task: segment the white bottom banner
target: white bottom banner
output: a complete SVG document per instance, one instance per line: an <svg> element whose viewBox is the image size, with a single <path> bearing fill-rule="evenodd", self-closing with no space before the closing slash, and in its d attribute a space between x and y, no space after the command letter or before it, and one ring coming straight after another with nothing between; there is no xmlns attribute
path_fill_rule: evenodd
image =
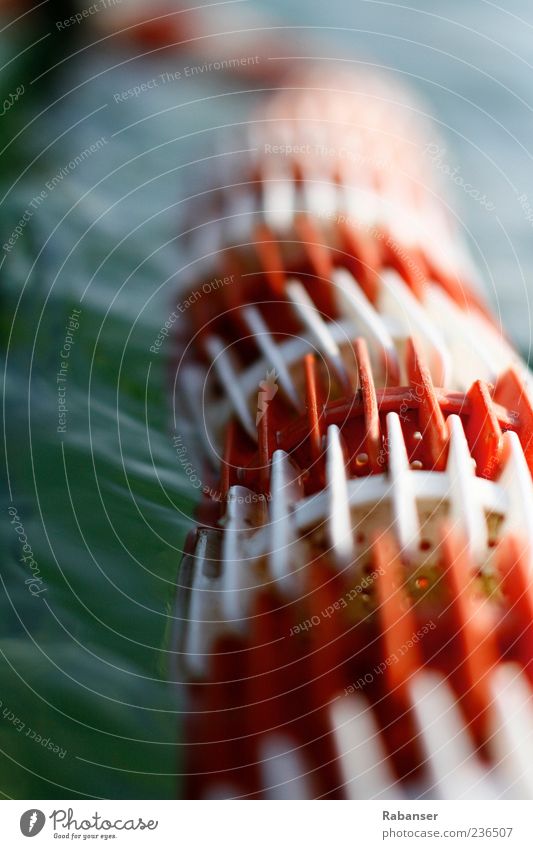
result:
<svg viewBox="0 0 533 849"><path fill-rule="evenodd" d="M8 847L27 846L29 839L36 838L35 847L61 844L67 841L86 845L139 846L170 847L215 846L219 849L276 849L293 844L316 849L323 849L338 841L338 845L368 849L379 846L420 848L433 847L530 847L532 803L519 801L420 802L376 801L353 802L169 801L3 801L0 806L2 845Z"/></svg>

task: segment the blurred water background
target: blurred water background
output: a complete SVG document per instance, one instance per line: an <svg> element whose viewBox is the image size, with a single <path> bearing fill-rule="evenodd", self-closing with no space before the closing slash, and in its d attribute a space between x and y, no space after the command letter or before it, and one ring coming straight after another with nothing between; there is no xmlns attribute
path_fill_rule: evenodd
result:
<svg viewBox="0 0 533 849"><path fill-rule="evenodd" d="M179 792L181 703L172 656L173 603L180 552L193 516L196 494L176 460L167 397L166 347L156 355L149 350L168 314L184 256L178 221L188 220L184 189L199 179L222 127L245 119L271 82L209 72L179 79L123 100L114 96L163 73L173 74L192 62L176 49L141 48L93 26L90 18L62 32L53 23L72 12L69 3L60 3L7 24L18 14L13 6L5 10L0 45L2 100L22 85L25 92L1 115L1 244L22 230L0 259L5 431L1 514L0 713L0 791L9 798L170 797ZM444 142L443 160L464 182L447 177L453 208L507 333L528 358L531 338L529 299L533 277L533 167L533 6L525 0L507 0L504 7L486 0L418 0L412 3L333 0L320 4L279 0L257 7L276 19L266 63L291 55L301 65L317 55L335 65L376 66L393 71L426 97ZM32 595L22 533L38 567L41 593ZM64 344L74 312L66 380L60 382ZM57 387L65 386L67 413L60 424ZM97 147L72 169L69 164L93 145ZM466 193L464 183L478 191L476 198Z"/></svg>

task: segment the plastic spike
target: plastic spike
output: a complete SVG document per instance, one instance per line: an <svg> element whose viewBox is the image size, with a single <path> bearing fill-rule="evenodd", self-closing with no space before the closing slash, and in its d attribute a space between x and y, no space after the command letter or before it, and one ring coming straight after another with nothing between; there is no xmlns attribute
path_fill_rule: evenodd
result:
<svg viewBox="0 0 533 849"><path fill-rule="evenodd" d="M427 450L430 467L437 470L444 469L446 462L447 434L445 422L428 368L424 363L423 359L414 340L410 338L407 343L407 368L410 386L413 393L419 404L419 414L420 428Z"/></svg>
<svg viewBox="0 0 533 849"><path fill-rule="evenodd" d="M501 586L506 602L506 610L501 622L499 630L502 653L505 658L519 661L533 682L533 555L530 543L519 536L511 534L501 541L496 552L497 568L501 581Z"/></svg>
<svg viewBox="0 0 533 849"><path fill-rule="evenodd" d="M310 453L313 467L318 463L322 450L322 437L320 421L321 417L320 403L316 372L316 361L313 354L308 354L305 358L306 404L310 446Z"/></svg>
<svg viewBox="0 0 533 849"><path fill-rule="evenodd" d="M376 391L366 343L362 337L354 342L354 347L358 370L359 385L362 396L363 410L365 429L365 446L369 459L370 469L374 472L381 471L382 465L380 458L380 453L382 449L382 439Z"/></svg>
<svg viewBox="0 0 533 849"><path fill-rule="evenodd" d="M446 653L442 660L468 720L475 730L479 740L486 736L486 713L490 698L488 687L489 673L496 661L497 653L490 612L484 602L475 599L473 583L475 567L469 555L467 546L461 536L449 529L443 528L441 548L441 563L449 600L442 617L446 617L446 632L449 636L443 648Z"/></svg>
<svg viewBox="0 0 533 849"><path fill-rule="evenodd" d="M533 474L533 405L526 386L515 368L511 368L498 378L495 386L493 396L495 401L509 409L513 418L517 425L517 431L529 469Z"/></svg>
<svg viewBox="0 0 533 849"><path fill-rule="evenodd" d="M495 413L488 388L482 381L476 381L467 393L467 397L470 403L470 413L465 430L471 453L477 465L477 474L492 479L496 478L501 466L503 447L503 434Z"/></svg>
<svg viewBox="0 0 533 849"><path fill-rule="evenodd" d="M388 687L393 694L406 687L411 677L421 664L421 658L416 644L408 652L404 649L412 635L416 632L415 619L407 593L406 580L406 571L400 557L400 553L391 535L383 533L374 539L372 548L374 565L377 576L375 583L380 627L383 643L382 655L385 659L386 666L385 673Z"/></svg>

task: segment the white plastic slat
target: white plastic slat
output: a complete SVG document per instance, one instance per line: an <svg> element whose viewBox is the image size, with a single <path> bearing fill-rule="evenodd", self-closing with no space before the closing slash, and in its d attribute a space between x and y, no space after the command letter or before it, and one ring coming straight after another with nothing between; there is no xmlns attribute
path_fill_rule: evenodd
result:
<svg viewBox="0 0 533 849"><path fill-rule="evenodd" d="M285 363L281 350L270 332L268 327L257 307L253 306L245 306L242 311L246 322L253 336L255 341L267 363L274 368L280 385L287 397L296 409L300 410L302 406L296 388Z"/></svg>
<svg viewBox="0 0 533 849"><path fill-rule="evenodd" d="M229 489L222 541L221 605L223 618L237 628L242 627L249 608L249 604L256 585L252 567L252 560L246 555L245 544L246 540L255 530L254 520L258 506L253 502L254 493L244 487L234 486Z"/></svg>
<svg viewBox="0 0 533 849"><path fill-rule="evenodd" d="M287 368L296 363L301 362L306 353L316 350L316 341L312 333L302 333L296 338L292 338L278 344L278 350ZM239 378L243 393L248 397L252 392L256 391L258 385L268 368L268 361L262 358L251 366L240 373ZM349 320L337 322L332 322L327 325L328 331L337 347L348 339L354 337L353 326Z"/></svg>
<svg viewBox="0 0 533 849"><path fill-rule="evenodd" d="M334 290L336 301L342 314L350 319L357 334L363 336L367 340L371 354L376 360L376 353L386 352L388 359L392 362L397 362L397 352L392 338L382 318L358 286L350 273L344 269L336 269L333 274Z"/></svg>
<svg viewBox="0 0 533 849"><path fill-rule="evenodd" d="M290 174L280 169L271 172L265 168L262 175L262 186L264 218L268 226L277 234L284 235L289 231L294 222L295 206L295 184Z"/></svg>
<svg viewBox="0 0 533 849"><path fill-rule="evenodd" d="M466 391L475 380L481 379L487 382L494 382L497 376L502 370L502 363L494 345L487 344L487 340L473 330L473 313L462 311L443 290L435 285L427 286L425 297L425 305L429 318L437 324L444 337L452 358L453 366L453 388Z"/></svg>
<svg viewBox="0 0 533 849"><path fill-rule="evenodd" d="M309 800L313 798L312 784L301 753L298 749L297 743L281 732L269 734L261 739L258 752L264 797L268 800Z"/></svg>
<svg viewBox="0 0 533 849"><path fill-rule="evenodd" d="M353 479L347 482L348 499L350 508L370 509L374 503L388 503L391 496L390 478L386 475L371 475L373 476ZM414 489L417 503L423 508L426 503L434 504L446 503L449 493L449 482L447 473L421 470L412 475L411 482ZM297 527L301 532L325 520L329 508L327 493L320 492L304 499L296 505L294 514ZM476 500L480 502L485 512L504 515L506 509L507 501L504 491L496 482L475 477L473 485L476 492Z"/></svg>
<svg viewBox="0 0 533 849"><path fill-rule="evenodd" d="M461 529L465 536L467 546L474 557L481 560L486 554L488 538L487 526L482 504L477 496L478 490L476 483L475 470L461 420L458 415L450 415L447 421L450 429L449 451L446 471L448 476L449 484L450 517L454 527Z"/></svg>
<svg viewBox="0 0 533 849"><path fill-rule="evenodd" d="M335 183L327 179L325 175L316 175L308 175L308 179L304 179L304 188L306 209L310 214L318 219L321 217L329 218L333 218L338 211L339 207L339 200L338 189Z"/></svg>
<svg viewBox="0 0 533 849"><path fill-rule="evenodd" d="M339 565L345 565L354 559L355 551L348 495L345 462L342 448L339 428L333 425L328 428L327 435L326 471L328 507L327 522L333 556Z"/></svg>
<svg viewBox="0 0 533 849"><path fill-rule="evenodd" d="M294 597L298 590L298 574L292 573L291 566L295 562L294 547L297 538L292 513L292 506L301 498L301 486L294 468L291 464L287 454L281 450L277 450L272 455L271 481L270 522L268 528L270 534L269 547L269 564L272 576L279 584L281 591Z"/></svg>
<svg viewBox="0 0 533 849"><path fill-rule="evenodd" d="M224 217L221 222L224 227L224 241L225 245L232 245L236 242L239 243L248 241L255 225L258 217L256 212L254 194L244 188L239 187L235 189L224 198L227 205L224 211Z"/></svg>
<svg viewBox="0 0 533 849"><path fill-rule="evenodd" d="M209 785L203 797L206 800L213 801L228 800L237 798L243 794L243 791L234 784L230 782L218 782Z"/></svg>
<svg viewBox="0 0 533 849"><path fill-rule="evenodd" d="M400 799L403 795L389 768L387 756L381 741L378 729L365 699L360 696L345 696L337 699L331 707L330 712L336 750L338 755L338 763L342 778L344 791L348 799Z"/></svg>
<svg viewBox="0 0 533 849"><path fill-rule="evenodd" d="M186 664L197 675L204 673L206 668L213 635L217 631L218 623L218 580L206 575L204 567L208 551L208 536L207 532L201 532L194 553L194 568L188 608L188 621L185 630L184 652L186 656Z"/></svg>
<svg viewBox="0 0 533 849"><path fill-rule="evenodd" d="M235 411L247 433L255 440L258 435L248 406L246 397L242 390L237 371L234 367L230 356L221 339L215 336L210 336L206 341L206 346L219 380L232 403Z"/></svg>
<svg viewBox="0 0 533 849"><path fill-rule="evenodd" d="M502 527L502 534L512 532L526 538L530 545L530 549L533 553L533 485L525 457L517 434L508 430L504 435L505 447L507 455L506 462L498 482L505 492L508 500L507 508Z"/></svg>
<svg viewBox="0 0 533 849"><path fill-rule="evenodd" d="M433 672L420 672L410 684L415 713L420 731L420 742L425 753L426 765L432 777L432 786L428 788L430 796L434 798L435 793L442 799L490 799L497 798L497 789L476 757L471 740L463 722L454 694L441 676Z"/></svg>
<svg viewBox="0 0 533 849"><path fill-rule="evenodd" d="M389 474L391 490L391 499L394 527L401 550L410 554L418 549L420 530L420 526L413 480L415 473L411 472L399 417L397 413L392 412L387 415L387 427L389 462Z"/></svg>
<svg viewBox="0 0 533 849"><path fill-rule="evenodd" d="M347 214L348 222L352 221L354 226L358 226L360 221L367 229L376 225L380 219L381 196L368 184L358 185L353 184L351 180L351 174L347 172L346 177L347 182L343 181L343 185L344 195L342 201Z"/></svg>
<svg viewBox="0 0 533 849"><path fill-rule="evenodd" d="M438 328L398 274L391 269L381 274L382 287L379 296L379 310L382 315L393 319L400 328L404 338L413 336L419 340L427 357L432 378L437 386L446 388L450 385L452 372L452 357Z"/></svg>
<svg viewBox="0 0 533 849"><path fill-rule="evenodd" d="M286 285L286 292L291 301L298 316L311 335L318 349L343 383L349 383L337 343L332 335L328 326L301 283L296 280L289 280Z"/></svg>
<svg viewBox="0 0 533 849"><path fill-rule="evenodd" d="M196 364L187 364L182 367L180 377L179 398L183 403L190 420L188 427L192 431L191 438L186 441L193 446L190 460L200 468L205 454L213 469L219 470L220 458L213 449L213 445L210 440L203 414L204 406L202 395L206 383L207 373L203 367ZM196 439L200 441L203 451L197 456L193 453ZM181 414L181 409L177 413L177 419Z"/></svg>
<svg viewBox="0 0 533 849"><path fill-rule="evenodd" d="M503 797L511 799L533 799L533 692L530 684L520 668L512 664L502 664L494 670L491 680L491 690L493 694L490 748L498 768Z"/></svg>

